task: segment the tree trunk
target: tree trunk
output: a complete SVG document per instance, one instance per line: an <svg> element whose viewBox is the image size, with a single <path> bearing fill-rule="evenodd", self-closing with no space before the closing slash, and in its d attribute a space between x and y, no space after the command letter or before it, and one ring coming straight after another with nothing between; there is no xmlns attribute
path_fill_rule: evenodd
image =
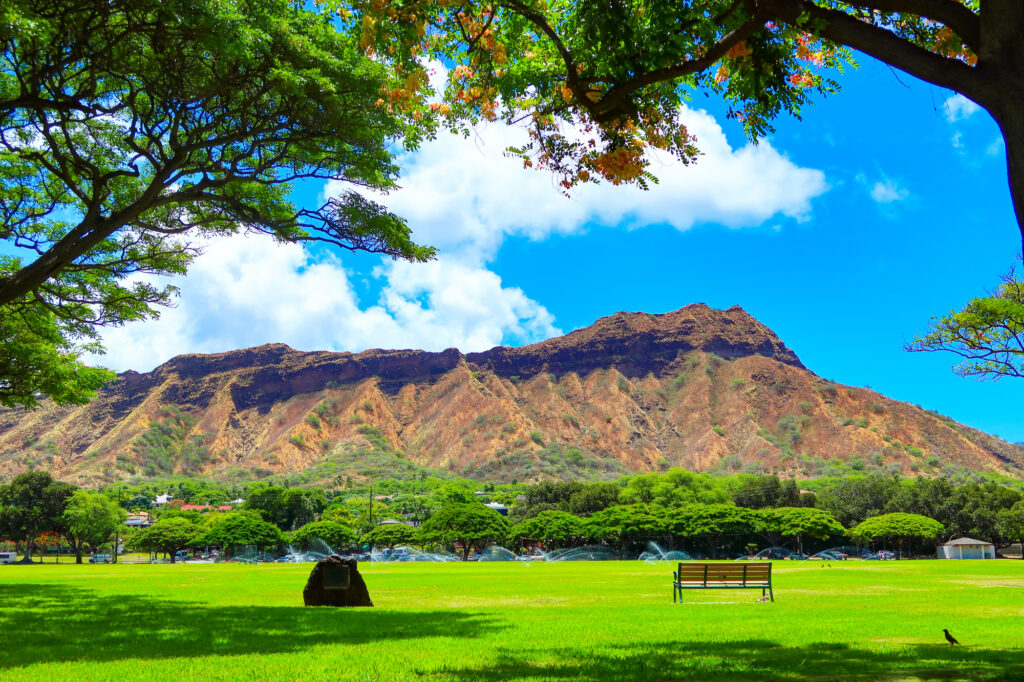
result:
<svg viewBox="0 0 1024 682"><path fill-rule="evenodd" d="M1009 103L1005 111L1000 114L997 120L1004 139L1006 150L1007 171L1012 202L1021 235L1022 253L1024 253L1024 86L1018 92L1008 92ZM1024 63L1020 67L1024 72Z"/></svg>
<svg viewBox="0 0 1024 682"><path fill-rule="evenodd" d="M985 101L979 101L995 119L1002 133L1006 149L1008 178L1013 205L1024 246L1024 104L1024 4L1019 0L982 0L980 15L980 36L979 67L987 72L986 86L983 92Z"/></svg>

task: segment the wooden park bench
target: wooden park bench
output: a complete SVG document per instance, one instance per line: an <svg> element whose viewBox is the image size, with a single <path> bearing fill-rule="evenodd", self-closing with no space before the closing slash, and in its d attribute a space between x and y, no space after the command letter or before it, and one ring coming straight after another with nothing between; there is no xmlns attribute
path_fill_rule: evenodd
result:
<svg viewBox="0 0 1024 682"><path fill-rule="evenodd" d="M762 598L766 594L774 601L771 580L771 562L731 562L688 562L678 564L678 570L673 573L673 601L682 603L683 589L762 589Z"/></svg>

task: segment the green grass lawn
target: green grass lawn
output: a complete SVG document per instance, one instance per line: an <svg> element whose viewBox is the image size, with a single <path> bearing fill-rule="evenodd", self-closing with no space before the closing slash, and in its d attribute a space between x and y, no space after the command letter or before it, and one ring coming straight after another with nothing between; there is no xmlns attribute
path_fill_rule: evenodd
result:
<svg viewBox="0 0 1024 682"><path fill-rule="evenodd" d="M466 680L838 679L1024 679L1024 561L833 562L831 569L809 562L775 562L776 603L756 603L760 590L686 591L686 605L672 604L671 566L628 562L571 562L533 565L497 563L361 565L375 609L304 608L301 593L311 565L57 565L0 567L0 666L6 679L81 680L337 679L388 680L423 678ZM942 639L945 626L967 646L953 649Z"/></svg>

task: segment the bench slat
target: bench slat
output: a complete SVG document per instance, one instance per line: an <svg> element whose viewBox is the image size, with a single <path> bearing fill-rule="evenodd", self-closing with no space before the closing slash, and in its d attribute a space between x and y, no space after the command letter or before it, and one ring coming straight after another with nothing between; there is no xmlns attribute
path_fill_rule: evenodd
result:
<svg viewBox="0 0 1024 682"><path fill-rule="evenodd" d="M743 563L703 562L678 563L673 582L674 598L681 597L683 589L729 589L760 588L770 594L770 599L774 601L771 579L771 562Z"/></svg>

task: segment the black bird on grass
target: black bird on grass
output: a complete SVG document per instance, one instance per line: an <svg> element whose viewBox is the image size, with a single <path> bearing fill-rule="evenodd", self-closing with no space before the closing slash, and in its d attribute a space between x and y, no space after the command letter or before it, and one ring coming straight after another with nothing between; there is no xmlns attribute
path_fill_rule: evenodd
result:
<svg viewBox="0 0 1024 682"><path fill-rule="evenodd" d="M960 645L959 641L949 633L948 629L943 629L944 635L945 635L945 639L949 642L951 646Z"/></svg>

